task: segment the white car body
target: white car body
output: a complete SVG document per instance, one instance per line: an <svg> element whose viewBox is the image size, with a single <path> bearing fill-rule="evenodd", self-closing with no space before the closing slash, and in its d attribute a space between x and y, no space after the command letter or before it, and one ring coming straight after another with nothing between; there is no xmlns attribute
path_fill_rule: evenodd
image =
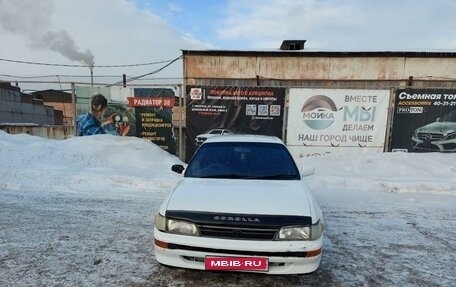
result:
<svg viewBox="0 0 456 287"><path fill-rule="evenodd" d="M276 240L278 230L283 227L300 225L303 220L309 225L323 227L323 216L319 206L302 180L285 180L201 178L184 177L174 191L167 196L159 210L160 216L192 222L200 221L195 225L199 227L200 236L175 234L154 228L155 256L157 261L162 264L178 267L196 269L205 269L204 261L207 256L248 257L266 257L268 261L268 270L263 271L268 274L299 274L314 272L320 264L323 242L323 232L312 240ZM278 139L273 137L244 135L233 135L208 139L204 144L223 142L258 142L284 144ZM242 237L258 230L267 230L268 238L255 239ZM209 236L204 235L207 230L225 231L233 238L220 237L209 232ZM234 237L230 232L240 233Z"/></svg>

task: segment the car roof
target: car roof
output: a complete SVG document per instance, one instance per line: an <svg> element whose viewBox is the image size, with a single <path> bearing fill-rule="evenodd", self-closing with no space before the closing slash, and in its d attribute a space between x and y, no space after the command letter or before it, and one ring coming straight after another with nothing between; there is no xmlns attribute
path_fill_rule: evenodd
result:
<svg viewBox="0 0 456 287"><path fill-rule="evenodd" d="M206 140L203 144L209 143L222 142L252 142L271 143L275 143L282 144L283 146L283 142L278 138L274 136L257 135L249 134L235 134L233 135L224 135L212 137Z"/></svg>

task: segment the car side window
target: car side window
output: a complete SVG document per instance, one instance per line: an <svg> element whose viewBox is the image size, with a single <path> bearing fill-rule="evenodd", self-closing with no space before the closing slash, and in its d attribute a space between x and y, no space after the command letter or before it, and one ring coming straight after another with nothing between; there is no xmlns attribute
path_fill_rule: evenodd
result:
<svg viewBox="0 0 456 287"><path fill-rule="evenodd" d="M452 111L442 117L441 120L441 121L446 122L456 122L456 111Z"/></svg>

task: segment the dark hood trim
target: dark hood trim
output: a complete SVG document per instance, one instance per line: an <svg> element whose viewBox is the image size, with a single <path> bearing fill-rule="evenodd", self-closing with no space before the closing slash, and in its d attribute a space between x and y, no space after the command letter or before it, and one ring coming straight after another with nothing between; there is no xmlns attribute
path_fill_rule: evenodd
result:
<svg viewBox="0 0 456 287"><path fill-rule="evenodd" d="M312 218L308 216L280 215L249 214L224 213L191 211L173 210L167 210L165 215L167 218L192 222L198 225L226 226L239 227L267 228L276 229L286 226L310 226L312 223Z"/></svg>

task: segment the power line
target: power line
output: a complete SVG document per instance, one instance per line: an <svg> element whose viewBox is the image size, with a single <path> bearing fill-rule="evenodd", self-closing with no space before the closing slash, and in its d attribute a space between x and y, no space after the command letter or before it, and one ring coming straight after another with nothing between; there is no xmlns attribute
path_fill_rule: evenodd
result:
<svg viewBox="0 0 456 287"><path fill-rule="evenodd" d="M11 78L30 79L49 78L57 77L61 77L84 78L91 78L91 76L89 75L67 75L63 74L49 75L26 76L14 75L4 74L0 74L0 76L8 77ZM123 75L118 75L95 75L92 77L97 78L109 78L120 77Z"/></svg>
<svg viewBox="0 0 456 287"><path fill-rule="evenodd" d="M130 82L144 77L150 75L155 74L161 71L172 64L176 61L183 58L181 57L183 56L179 56L160 68L153 71L149 73L144 74L136 77L129 78L126 82ZM118 85L124 83L123 81L119 81L110 85L107 85L108 87Z"/></svg>
<svg viewBox="0 0 456 287"><path fill-rule="evenodd" d="M66 74L46 75L26 76L20 75L0 74L0 76L5 77L16 79L30 79L51 78L59 77L64 78L91 78L91 76L89 75L70 75ZM146 78L136 79L139 80L154 80L175 79L182 79L182 77L155 77L151 78ZM118 78L123 76L118 74L116 75L94 75L93 78ZM129 79L130 78L127 74L127 78Z"/></svg>
<svg viewBox="0 0 456 287"><path fill-rule="evenodd" d="M63 84L70 84L68 83L77 84L88 84L83 82L75 82L61 81L60 78L61 75L47 75L45 76L32 76L29 78L25 76L21 79L25 80L16 80L16 82L27 83L56 83L60 85ZM126 80L126 82L132 82L130 81L138 80L147 76L152 75L158 73L166 68L175 62L183 58L182 54L181 56L177 57L172 60L168 61L163 61L169 63L151 72L134 77L131 77ZM57 77L58 81L57 82L53 81L47 81L45 82L41 81L33 80L33 78L39 78L42 77ZM103 85L107 87L119 85L124 83L123 80L112 84L102 84L100 83L96 85ZM15 76L4 74L2 76L13 77ZM171 79L177 79L182 80L181 78L168 78ZM90 77L88 76L78 76L81 77ZM71 77L71 74L66 76ZM114 76L118 78L118 75ZM18 75L17 78L21 78ZM102 76L105 77L110 77L108 76ZM161 78L157 78L157 80L159 79Z"/></svg>
<svg viewBox="0 0 456 287"><path fill-rule="evenodd" d="M49 66L64 67L78 67L95 68L93 67L100 68L111 68L130 67L143 66L160 64L167 63L175 61L175 59L169 60L160 61L144 63L135 64L115 65L93 65L95 66L72 64L65 64L49 63L37 62L25 61L8 59L0 58L0 62L1 61L24 64L39 65Z"/></svg>

